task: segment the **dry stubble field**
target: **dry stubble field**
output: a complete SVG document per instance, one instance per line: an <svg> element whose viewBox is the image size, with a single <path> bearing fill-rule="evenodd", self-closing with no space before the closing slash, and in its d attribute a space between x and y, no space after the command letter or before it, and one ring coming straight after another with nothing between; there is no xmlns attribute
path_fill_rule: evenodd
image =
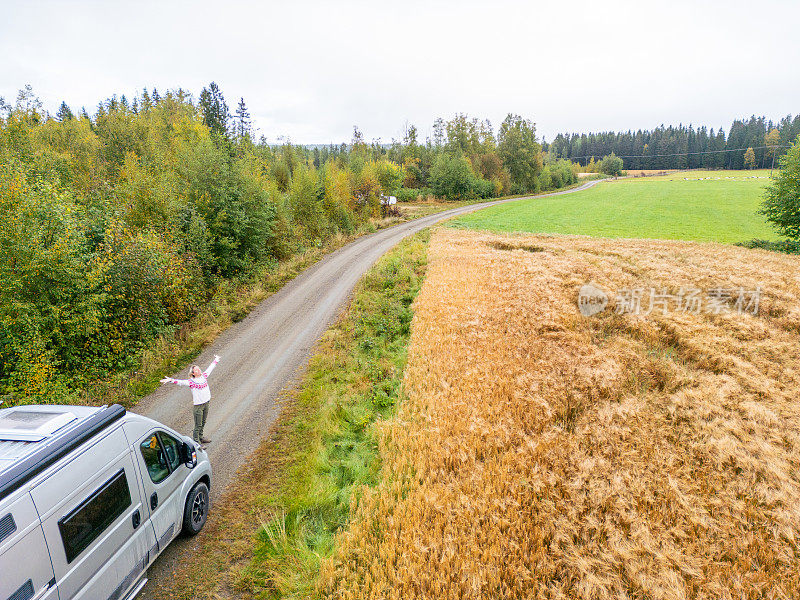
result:
<svg viewBox="0 0 800 600"><path fill-rule="evenodd" d="M440 228L430 242L428 276L416 301L409 360L404 383L407 396L396 417L380 424L380 445L384 482L361 498L336 558L324 566L320 592L334 598L692 598L717 599L800 598L800 361L797 257L714 244L535 236L504 236ZM608 291L639 286L763 287L760 316L694 314L581 316L576 307L577 289L591 279Z"/></svg>

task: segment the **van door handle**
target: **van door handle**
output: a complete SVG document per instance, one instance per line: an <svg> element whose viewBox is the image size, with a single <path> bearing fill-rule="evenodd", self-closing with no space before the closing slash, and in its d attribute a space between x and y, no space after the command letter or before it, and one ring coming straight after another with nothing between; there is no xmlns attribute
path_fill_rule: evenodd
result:
<svg viewBox="0 0 800 600"><path fill-rule="evenodd" d="M155 510L158 505L158 497L157 492L153 492L150 498L150 504L151 510Z"/></svg>
<svg viewBox="0 0 800 600"><path fill-rule="evenodd" d="M138 509L133 513L132 518L132 525L134 529L138 528L139 524L140 526L141 518L140 512Z"/></svg>
<svg viewBox="0 0 800 600"><path fill-rule="evenodd" d="M30 600L41 600L45 595L55 584L55 580L53 579L36 594Z"/></svg>

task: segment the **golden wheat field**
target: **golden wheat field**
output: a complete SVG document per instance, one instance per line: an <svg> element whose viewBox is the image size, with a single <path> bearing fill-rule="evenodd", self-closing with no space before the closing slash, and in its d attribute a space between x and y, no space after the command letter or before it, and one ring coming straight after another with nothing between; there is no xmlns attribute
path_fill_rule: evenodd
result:
<svg viewBox="0 0 800 600"><path fill-rule="evenodd" d="M325 565L319 591L330 598L452 598L711 599L800 598L800 308L798 258L716 244L535 236L503 236L440 228L430 242L428 275L415 304L409 360L404 382L406 397L395 418L378 425L384 481L354 503L351 523L341 535L339 553ZM589 280L606 290L724 286L762 289L758 316L656 311L646 316L605 312L585 318L577 310L578 288Z"/></svg>

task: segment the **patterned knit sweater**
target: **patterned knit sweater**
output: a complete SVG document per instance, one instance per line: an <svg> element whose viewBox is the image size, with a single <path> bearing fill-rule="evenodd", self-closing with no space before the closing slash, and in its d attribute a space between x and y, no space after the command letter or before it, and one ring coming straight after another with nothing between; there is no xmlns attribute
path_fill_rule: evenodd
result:
<svg viewBox="0 0 800 600"><path fill-rule="evenodd" d="M207 379L219 361L216 357L205 371L198 377L194 377L184 380L169 378L171 383L181 386L188 386L191 391L194 405L200 405L206 403L211 399L211 395Z"/></svg>

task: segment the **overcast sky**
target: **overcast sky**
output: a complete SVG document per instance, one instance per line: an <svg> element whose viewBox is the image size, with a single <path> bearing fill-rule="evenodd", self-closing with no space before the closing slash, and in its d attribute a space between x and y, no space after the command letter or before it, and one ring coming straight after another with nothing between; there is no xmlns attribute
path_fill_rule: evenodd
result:
<svg viewBox="0 0 800 600"><path fill-rule="evenodd" d="M490 119L496 128L509 111L535 120L539 133L550 139L558 132L636 129L683 122L727 128L733 118L754 114L775 118L800 111L800 1L608 1L583 2L425 1L226 1L2 0L0 23L0 95L11 101L27 82L53 113L63 99L75 110L85 105L92 114L98 102L116 93L131 97L143 87L185 88L197 96L204 85L216 80L232 108L244 96L258 131L273 142L284 136L299 144L349 141L357 124L367 140L400 138L406 121L417 125L424 139L437 115L448 118L457 112Z"/></svg>

